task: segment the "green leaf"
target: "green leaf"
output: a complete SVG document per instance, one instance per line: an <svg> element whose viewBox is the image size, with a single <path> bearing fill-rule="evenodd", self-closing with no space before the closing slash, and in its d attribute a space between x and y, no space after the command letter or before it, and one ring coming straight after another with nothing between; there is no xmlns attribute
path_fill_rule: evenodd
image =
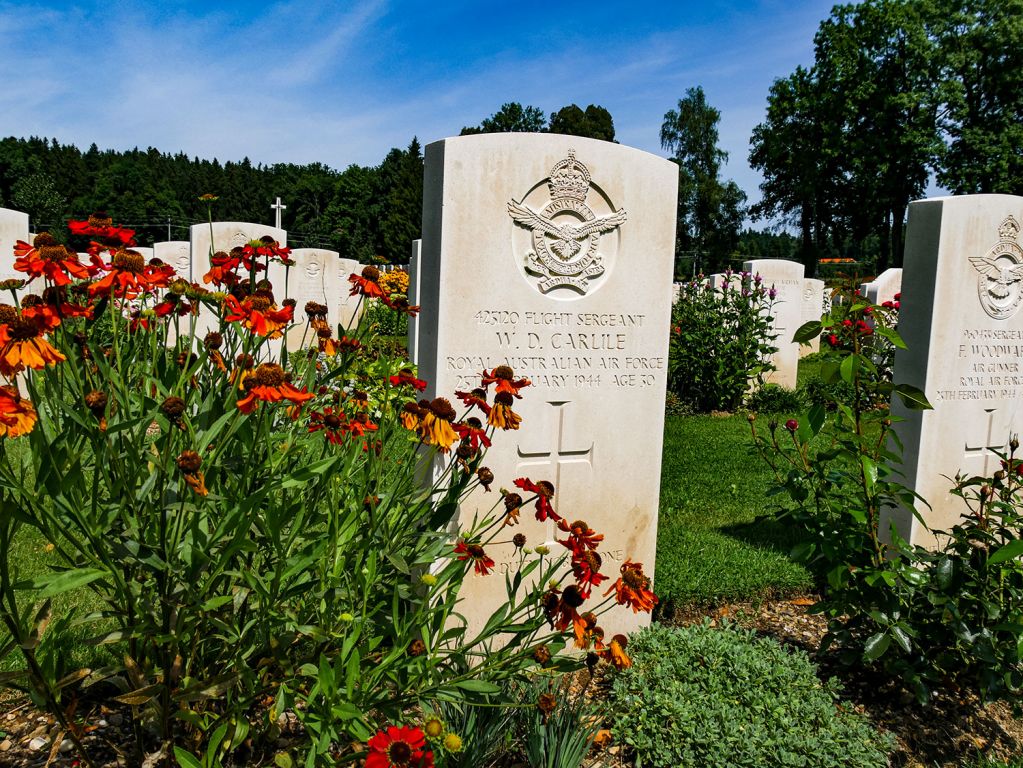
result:
<svg viewBox="0 0 1023 768"><path fill-rule="evenodd" d="M988 565L996 565L1016 557L1023 554L1023 539L1019 539L1010 542L997 550L988 560Z"/></svg>
<svg viewBox="0 0 1023 768"><path fill-rule="evenodd" d="M890 627L891 636L897 643L907 654L911 652L912 648L911 640L904 630L897 625Z"/></svg>
<svg viewBox="0 0 1023 768"><path fill-rule="evenodd" d="M93 568L81 568L40 575L29 581L14 585L19 589L37 589L42 590L37 597L42 599L85 586L90 583L106 575L106 571Z"/></svg>
<svg viewBox="0 0 1023 768"><path fill-rule="evenodd" d="M876 334L883 337L893 344L896 348L906 349L907 346L899 334L893 329L879 325L874 328Z"/></svg>
<svg viewBox="0 0 1023 768"><path fill-rule="evenodd" d="M874 491L878 475L878 468L875 462L869 457L865 455L861 455L860 459L863 472L866 493L870 496L874 496Z"/></svg>
<svg viewBox="0 0 1023 768"><path fill-rule="evenodd" d="M883 655L890 645L891 638L888 634L881 632L870 637L865 643L863 657L865 661L872 661Z"/></svg>
<svg viewBox="0 0 1023 768"><path fill-rule="evenodd" d="M795 333L792 339L793 343L808 345L811 340L815 338L821 333L822 325L820 321L809 321L801 326Z"/></svg>
<svg viewBox="0 0 1023 768"><path fill-rule="evenodd" d="M853 384L856 372L858 369L859 359L857 355L853 354L849 354L842 362L840 366L840 373L842 380L849 384Z"/></svg>
<svg viewBox="0 0 1023 768"><path fill-rule="evenodd" d="M454 685L459 688L470 692L482 694L494 694L499 693L501 689L497 686L491 683L476 679L469 679L467 680L457 681Z"/></svg>
<svg viewBox="0 0 1023 768"><path fill-rule="evenodd" d="M894 387L895 394L897 394L905 407L910 410L923 410L934 409L927 399L923 391L911 385L905 384L899 384Z"/></svg>
<svg viewBox="0 0 1023 768"><path fill-rule="evenodd" d="M202 768L202 764L195 756L179 747L175 746L173 749L175 758L178 764L182 768Z"/></svg>
<svg viewBox="0 0 1023 768"><path fill-rule="evenodd" d="M807 419L812 433L815 436L819 434L826 420L826 409L822 404L818 404L811 407L807 415Z"/></svg>

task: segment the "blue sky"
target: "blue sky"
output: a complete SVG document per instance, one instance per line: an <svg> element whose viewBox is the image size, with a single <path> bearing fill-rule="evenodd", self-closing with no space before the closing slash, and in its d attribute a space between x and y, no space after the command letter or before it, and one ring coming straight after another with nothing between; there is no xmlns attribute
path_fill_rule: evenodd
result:
<svg viewBox="0 0 1023 768"><path fill-rule="evenodd" d="M812 35L832 6L828 0L737 2L531 2L386 2L324 2L317 0L263 4L226 0L214 3L171 0L157 4L108 2L29 4L0 2L0 136L46 135L85 148L94 142L102 148L148 147L229 161L247 156L255 162L321 162L340 169L352 163L377 165L391 146L406 146L414 134L424 143L457 134L463 125L476 124L509 100L537 106L548 113L570 103L603 105L613 114L619 142L660 154L658 132L664 115L691 86L702 85L710 103L721 111L721 145L731 157L725 170L755 201L759 177L746 163L750 130L763 118L770 82L812 61Z"/></svg>

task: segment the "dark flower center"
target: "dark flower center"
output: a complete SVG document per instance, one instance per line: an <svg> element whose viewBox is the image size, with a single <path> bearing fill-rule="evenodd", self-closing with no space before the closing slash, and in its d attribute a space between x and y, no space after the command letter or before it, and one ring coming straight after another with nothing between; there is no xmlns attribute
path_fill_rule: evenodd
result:
<svg viewBox="0 0 1023 768"><path fill-rule="evenodd" d="M388 751L388 757L393 764L398 765L406 765L412 757L412 749L408 743L401 741L396 741L389 746Z"/></svg>
<svg viewBox="0 0 1023 768"><path fill-rule="evenodd" d="M114 254L112 261L113 267L120 270L137 274L141 273L145 267L145 260L143 256L136 251L128 250L121 250Z"/></svg>
<svg viewBox="0 0 1023 768"><path fill-rule="evenodd" d="M255 369L251 379L255 384L260 386L277 387L284 383L287 379L284 371L278 364L261 364Z"/></svg>
<svg viewBox="0 0 1023 768"><path fill-rule="evenodd" d="M645 589L649 583L647 579L640 570L631 568L624 571L622 578L626 585L635 590Z"/></svg>
<svg viewBox="0 0 1023 768"><path fill-rule="evenodd" d="M23 341L34 338L38 335L38 330L36 324L28 320L21 318L17 318L8 323L9 334L14 341Z"/></svg>

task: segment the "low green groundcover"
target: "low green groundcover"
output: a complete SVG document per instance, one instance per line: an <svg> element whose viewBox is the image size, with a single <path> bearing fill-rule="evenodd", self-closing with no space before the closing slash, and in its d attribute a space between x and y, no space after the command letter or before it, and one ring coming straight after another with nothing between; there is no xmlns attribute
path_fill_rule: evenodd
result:
<svg viewBox="0 0 1023 768"><path fill-rule="evenodd" d="M807 655L733 626L716 628L707 624L683 628L658 625L634 635L628 647L634 666L615 675L611 692L615 742L632 748L638 768L695 766L736 767L864 768L886 766L893 739L887 734L879 735L866 719L838 701L838 681L821 682Z"/></svg>

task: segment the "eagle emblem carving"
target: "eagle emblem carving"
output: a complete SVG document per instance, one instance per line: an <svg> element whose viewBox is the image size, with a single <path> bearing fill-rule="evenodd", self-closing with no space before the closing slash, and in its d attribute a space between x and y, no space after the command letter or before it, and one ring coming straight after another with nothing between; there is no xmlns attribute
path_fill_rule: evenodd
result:
<svg viewBox="0 0 1023 768"><path fill-rule="evenodd" d="M999 242L984 255L969 257L970 262L979 273L978 286L978 295L983 309L990 316L996 319L1007 319L1016 314L1023 299L1023 251L1018 242L1020 226L1014 217L1010 216L1004 220L999 228Z"/></svg>
<svg viewBox="0 0 1023 768"><path fill-rule="evenodd" d="M538 287L543 294L560 287L569 287L585 295L591 280L602 275L605 269L599 249L602 236L619 228L627 219L626 211L620 208L609 215L597 216L586 202L591 183L589 169L576 159L574 151L570 150L567 157L552 168L548 181L550 200L541 210L534 210L521 201L509 200L508 212L514 222L531 232L533 249L525 255L526 272L541 278Z"/></svg>

